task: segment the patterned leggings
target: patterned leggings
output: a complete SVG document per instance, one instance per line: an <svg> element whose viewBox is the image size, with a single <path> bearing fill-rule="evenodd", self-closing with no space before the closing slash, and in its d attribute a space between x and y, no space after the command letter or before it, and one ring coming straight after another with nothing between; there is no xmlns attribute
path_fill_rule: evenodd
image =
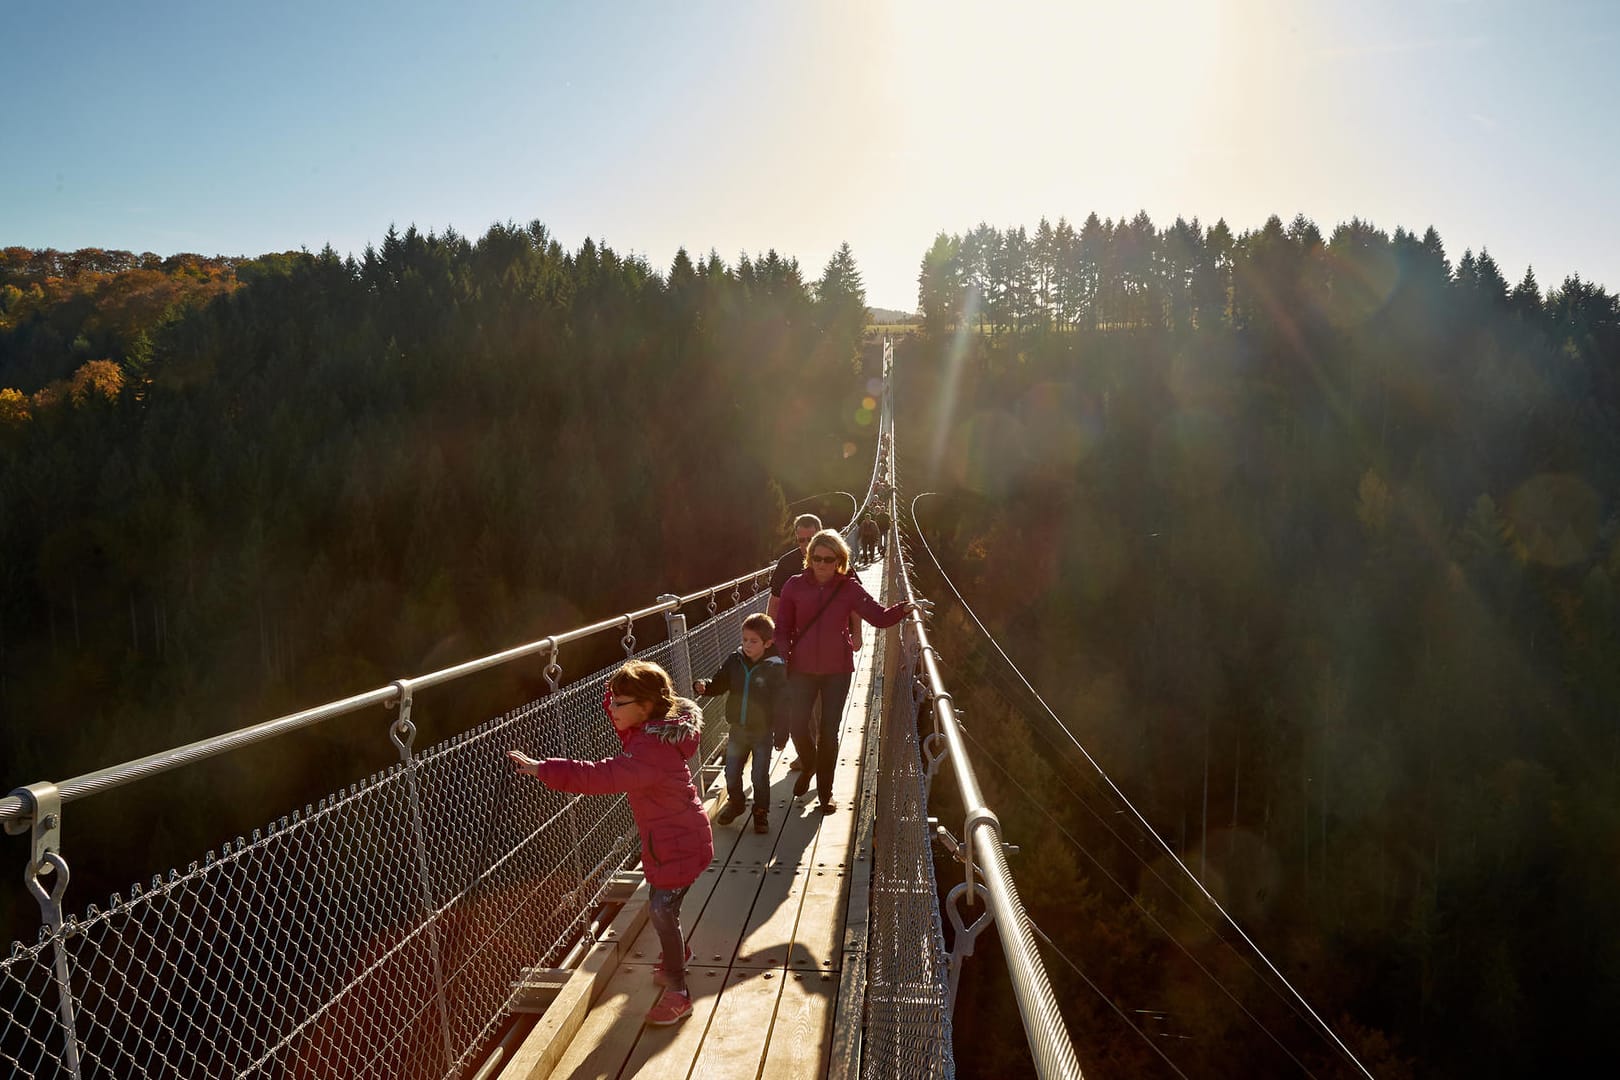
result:
<svg viewBox="0 0 1620 1080"><path fill-rule="evenodd" d="M680 991L686 990L685 966L685 946L679 919L681 904L690 886L677 889L651 889L649 904L649 917L661 943L663 968L669 989Z"/></svg>

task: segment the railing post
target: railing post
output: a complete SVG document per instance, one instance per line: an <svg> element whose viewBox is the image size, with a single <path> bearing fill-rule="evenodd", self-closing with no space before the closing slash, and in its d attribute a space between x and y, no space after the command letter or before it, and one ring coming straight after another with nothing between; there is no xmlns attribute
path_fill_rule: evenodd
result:
<svg viewBox="0 0 1620 1080"><path fill-rule="evenodd" d="M679 696L690 698L693 696L693 676L686 619L680 611L672 610L665 613L670 647L670 673ZM679 597L672 594L664 594L657 598L659 602L679 601Z"/></svg>

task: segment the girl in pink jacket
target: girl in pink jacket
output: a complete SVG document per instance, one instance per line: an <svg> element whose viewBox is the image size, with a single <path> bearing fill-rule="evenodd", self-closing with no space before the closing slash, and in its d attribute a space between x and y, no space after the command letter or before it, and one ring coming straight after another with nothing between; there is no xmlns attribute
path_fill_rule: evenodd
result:
<svg viewBox="0 0 1620 1080"><path fill-rule="evenodd" d="M662 946L662 962L654 971L654 981L667 988L646 1018L651 1025L673 1024L692 1012L684 962L688 957L679 920L680 905L687 891L709 865L713 856L712 831L687 765L699 745L703 714L696 702L677 697L669 675L658 664L630 660L610 678L605 707L624 748L617 757L593 762L564 759L535 760L514 749L508 755L519 773L533 776L555 790L588 794L625 793L640 835L643 870L650 889L649 915Z"/></svg>

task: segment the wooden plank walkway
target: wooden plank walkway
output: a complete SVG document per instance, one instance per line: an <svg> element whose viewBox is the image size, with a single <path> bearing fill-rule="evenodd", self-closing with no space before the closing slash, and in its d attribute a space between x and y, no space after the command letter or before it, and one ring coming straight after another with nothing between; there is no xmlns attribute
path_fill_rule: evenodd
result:
<svg viewBox="0 0 1620 1080"><path fill-rule="evenodd" d="M643 1018L661 993L650 978L661 949L645 914L644 883L501 1073L502 1080L540 1080L544 1078L691 1077L807 1078L827 1076L852 899L857 930L864 930L866 895L851 896L869 883L869 866L854 834L861 797L878 630L866 625L842 725L832 814L821 814L814 790L796 801L792 795L791 748L772 759L770 833L754 834L747 813L728 826L714 828L716 859L684 898L682 924L694 954L687 973L695 1012L673 1028L645 1026ZM723 776L707 792L711 820L723 801ZM881 559L860 574L870 588L883 578Z"/></svg>

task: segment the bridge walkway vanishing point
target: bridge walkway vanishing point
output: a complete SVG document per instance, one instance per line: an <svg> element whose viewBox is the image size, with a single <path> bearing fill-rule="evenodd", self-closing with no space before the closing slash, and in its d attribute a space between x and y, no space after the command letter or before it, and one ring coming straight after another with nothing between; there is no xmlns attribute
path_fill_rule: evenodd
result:
<svg viewBox="0 0 1620 1080"><path fill-rule="evenodd" d="M681 923L693 953L687 973L695 1011L675 1027L646 1026L644 1016L660 994L651 977L661 949L646 914L644 884L620 913L500 1074L502 1080L539 1080L544 1077L821 1077L829 1075L836 1024L859 1024L859 983L866 971L846 968L846 953L864 949L864 925L870 877L871 794L864 789L870 748L875 749L881 700L884 632L863 624L863 641L840 729L840 757L834 785L835 813L821 813L813 790L797 800L793 795L792 747L773 758L769 834L755 834L748 815L714 829L716 859L684 898ZM724 803L724 777L718 777L705 794L711 819ZM887 579L881 558L860 574L868 583Z"/></svg>

